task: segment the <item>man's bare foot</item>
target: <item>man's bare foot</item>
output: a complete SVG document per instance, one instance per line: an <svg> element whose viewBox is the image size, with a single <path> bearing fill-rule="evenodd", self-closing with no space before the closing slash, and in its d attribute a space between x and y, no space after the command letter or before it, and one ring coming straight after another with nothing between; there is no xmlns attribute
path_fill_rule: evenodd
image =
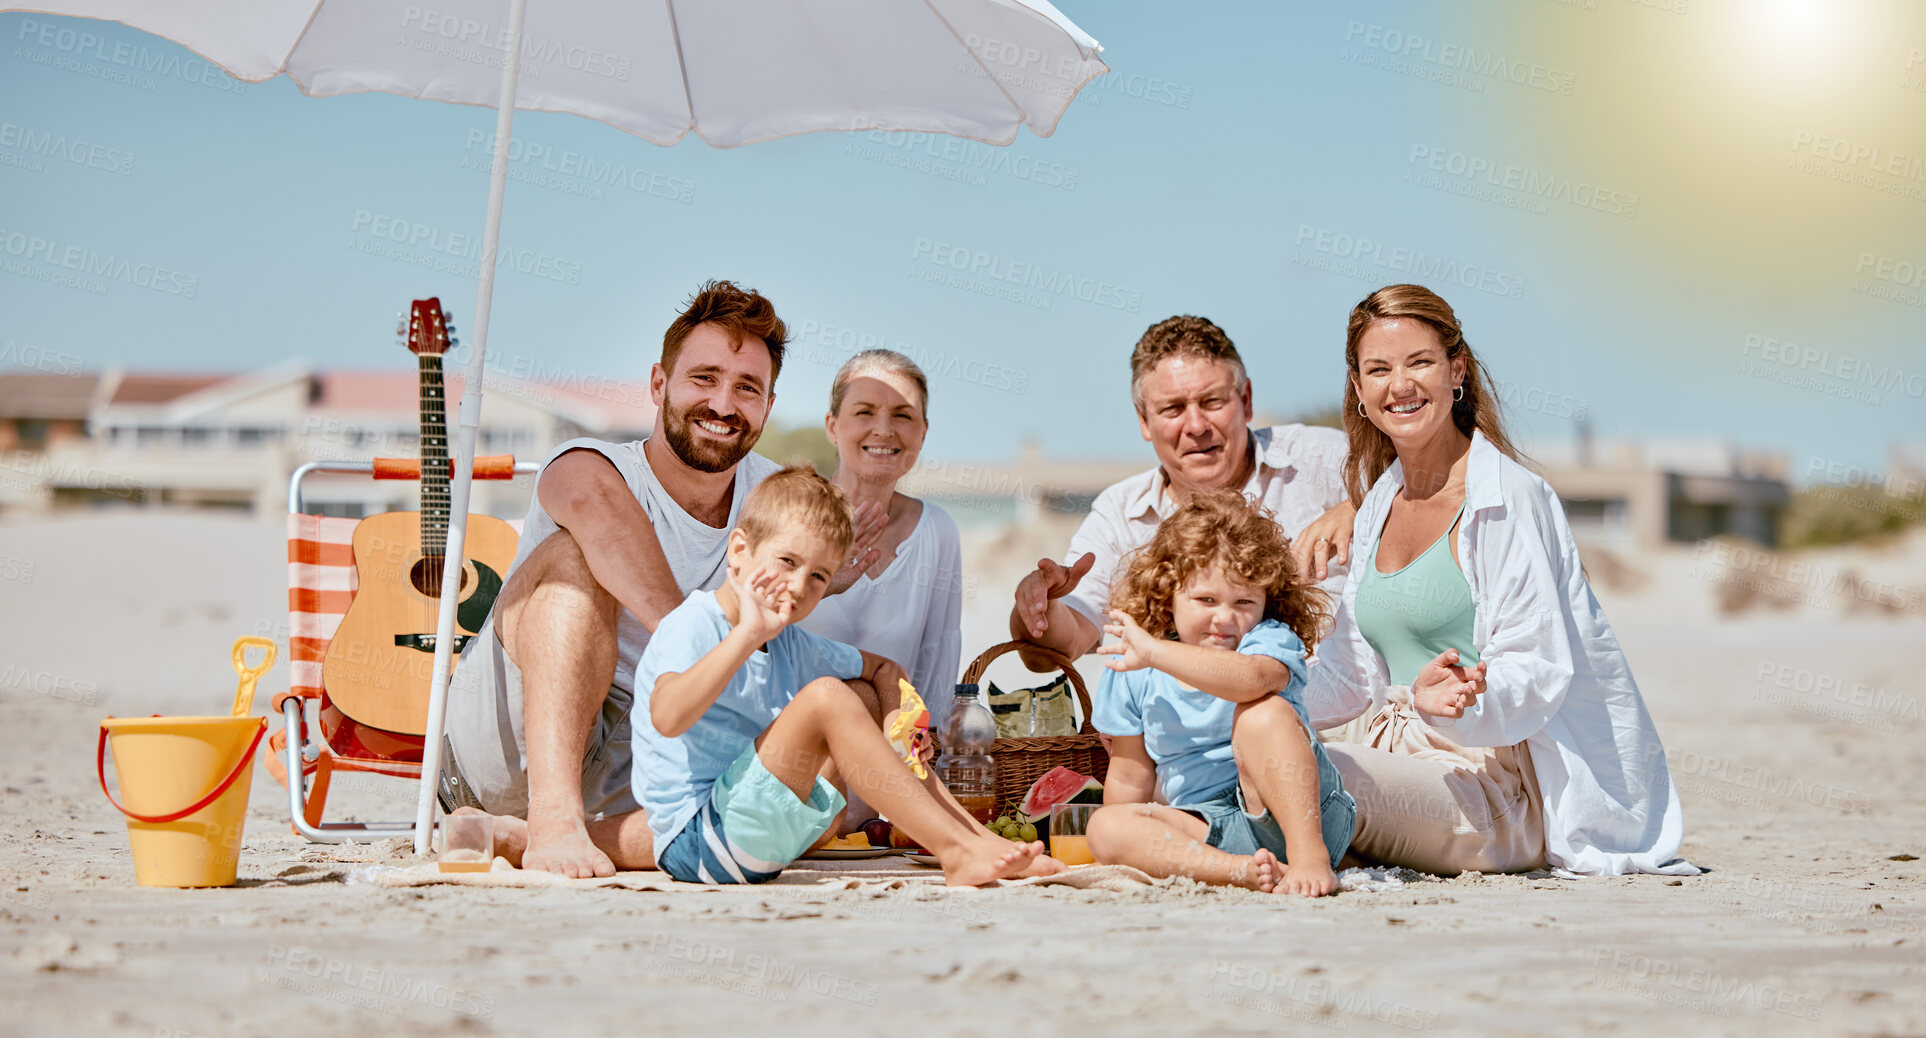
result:
<svg viewBox="0 0 1926 1038"><path fill-rule="evenodd" d="M527 846L527 823L521 818L508 815L498 815L490 816L475 807L461 807L452 813L457 816L479 815L493 818L493 855L506 859L513 866L519 868Z"/></svg>
<svg viewBox="0 0 1926 1038"><path fill-rule="evenodd" d="M980 886L1000 879L1017 877L1044 852L1044 844L1039 841L1020 843L993 837L974 840L965 846L955 860L942 862L946 884L952 886Z"/></svg>
<svg viewBox="0 0 1926 1038"><path fill-rule="evenodd" d="M1272 852L1265 848L1259 848L1252 857L1252 888L1265 893L1276 892L1283 875L1284 868Z"/></svg>
<svg viewBox="0 0 1926 1038"><path fill-rule="evenodd" d="M584 821L579 817L560 819L530 819L526 824L526 845L522 855L521 868L549 872L573 878L607 877L615 874L616 869L608 855L594 845L587 834Z"/></svg>

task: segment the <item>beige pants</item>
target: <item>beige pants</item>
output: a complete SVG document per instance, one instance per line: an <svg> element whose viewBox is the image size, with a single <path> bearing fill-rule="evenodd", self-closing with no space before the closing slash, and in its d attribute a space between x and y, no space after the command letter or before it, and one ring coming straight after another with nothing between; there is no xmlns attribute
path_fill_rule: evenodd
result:
<svg viewBox="0 0 1926 1038"><path fill-rule="evenodd" d="M1325 748L1357 804L1357 821L1351 852L1364 863L1399 865L1442 876L1465 872L1520 872L1544 867L1546 862L1542 800L1526 743L1497 748L1463 747L1449 739L1450 728L1433 729L1412 708L1407 686L1392 686L1388 705L1371 719L1361 744L1326 740Z"/></svg>

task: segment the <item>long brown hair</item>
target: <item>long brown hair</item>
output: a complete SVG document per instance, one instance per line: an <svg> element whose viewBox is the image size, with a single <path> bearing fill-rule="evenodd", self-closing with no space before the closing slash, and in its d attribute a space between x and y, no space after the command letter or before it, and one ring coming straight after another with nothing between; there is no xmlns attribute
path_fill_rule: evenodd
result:
<svg viewBox="0 0 1926 1038"><path fill-rule="evenodd" d="M1112 607L1126 613L1153 636L1166 637L1174 630L1173 602L1193 576L1216 565L1230 581L1261 590L1265 597L1263 619L1282 621L1301 638L1309 652L1332 622L1329 595L1296 571L1287 540L1272 515L1235 489L1192 491L1175 511L1161 522L1150 542L1128 557L1125 571L1113 590Z"/></svg>
<svg viewBox="0 0 1926 1038"><path fill-rule="evenodd" d="M1448 362L1462 360L1465 366L1462 397L1451 404L1451 415L1458 430L1467 436L1478 430L1496 448L1516 461L1523 459L1502 428L1499 401L1463 333L1463 329L1449 303L1426 287L1412 284L1392 284L1376 290L1352 308L1347 327L1346 362L1343 419L1350 446L1342 477L1353 506L1360 505L1366 493L1397 457L1391 439L1362 414L1355 382L1360 372L1359 345L1363 333L1376 321L1401 318L1421 321L1436 332L1444 347Z"/></svg>

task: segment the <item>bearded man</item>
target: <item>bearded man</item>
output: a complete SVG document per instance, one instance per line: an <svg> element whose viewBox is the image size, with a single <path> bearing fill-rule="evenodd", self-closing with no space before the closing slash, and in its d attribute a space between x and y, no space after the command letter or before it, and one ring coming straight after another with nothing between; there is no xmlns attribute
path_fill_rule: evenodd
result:
<svg viewBox="0 0 1926 1038"><path fill-rule="evenodd" d="M669 327L649 382L657 417L647 439L619 444L584 438L564 442L542 465L517 552L484 629L465 646L450 689L441 801L448 811L471 807L497 816L498 848L525 867L582 878L655 867L648 826L631 789L630 713L634 667L658 621L694 590L716 588L725 576L725 550L745 496L779 465L752 453L769 416L786 343L786 327L767 298L726 281L705 283ZM857 570L879 524L862 528L851 569Z"/></svg>

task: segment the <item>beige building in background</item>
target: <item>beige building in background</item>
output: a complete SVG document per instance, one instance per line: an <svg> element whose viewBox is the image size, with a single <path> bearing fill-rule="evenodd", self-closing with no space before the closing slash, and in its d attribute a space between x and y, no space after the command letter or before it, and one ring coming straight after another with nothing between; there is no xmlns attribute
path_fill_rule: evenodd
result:
<svg viewBox="0 0 1926 1038"><path fill-rule="evenodd" d="M241 374L163 375L121 371L72 375L30 374L0 375L0 512L16 514L103 507L172 507L233 509L268 518L284 515L290 475L305 462L418 457L419 381L416 371L325 372L298 361ZM579 435L627 441L647 434L655 418L646 383L591 379L575 384L537 383L489 373L477 453L515 455L519 461L540 461L555 445ZM350 517L418 508L414 483L324 473L309 478L305 488L307 511ZM518 519L527 508L528 478L509 483L477 482L474 510ZM450 376L446 386L450 425L463 380Z"/></svg>
<svg viewBox="0 0 1926 1038"><path fill-rule="evenodd" d="M330 372L296 361L238 375L169 375L122 372L71 375L30 373L0 375L0 513L17 515L81 508L138 506L234 509L269 518L284 514L289 477L299 465L314 461L418 456L418 376L412 371ZM1742 451L1719 442L1652 442L1595 447L1583 436L1574 443L1535 445L1530 459L1559 495L1579 539L1603 547L1642 549L1730 534L1772 547L1791 496L1785 455ZM1155 463L1147 447L1137 461L1094 460L1047 455L1032 442L1013 460L970 462L925 456L901 485L903 492L941 503L964 527L1029 526L1050 518L1081 518L1102 489ZM645 436L655 420L645 383L592 378L573 385L529 381L489 373L478 452L538 462L558 444L577 435L624 441ZM309 478L305 490L307 511L353 517L418 507L414 484L324 473ZM477 482L474 508L512 519L524 513L531 488L526 477L507 483ZM1926 451L1894 448L1890 475L1918 483ZM459 400L461 379L448 379L448 401Z"/></svg>
<svg viewBox="0 0 1926 1038"><path fill-rule="evenodd" d="M1777 543L1779 523L1791 499L1785 455L1741 451L1724 443L1653 443L1619 445L1597 451L1555 447L1531 452L1528 459L1560 496L1576 536L1584 543L1613 548L1645 549L1730 535L1772 546ZM967 526L975 519L1028 525L1047 513L1081 517L1103 488L1156 464L1148 449L1138 461L1091 461L1045 456L1033 443L1014 461L971 464L924 459L899 487L905 493L938 501Z"/></svg>
<svg viewBox="0 0 1926 1038"><path fill-rule="evenodd" d="M98 376L78 376L32 372L0 374L0 458L18 452L40 452L84 439L87 435L87 421L99 383Z"/></svg>
<svg viewBox="0 0 1926 1038"><path fill-rule="evenodd" d="M1725 443L1656 441L1595 449L1583 439L1573 448L1534 449L1529 459L1562 500L1575 535L1582 543L1643 550L1669 543L1689 543L1720 536L1735 536L1769 547L1777 545L1780 521L1791 501L1787 459L1781 454L1741 451Z"/></svg>

